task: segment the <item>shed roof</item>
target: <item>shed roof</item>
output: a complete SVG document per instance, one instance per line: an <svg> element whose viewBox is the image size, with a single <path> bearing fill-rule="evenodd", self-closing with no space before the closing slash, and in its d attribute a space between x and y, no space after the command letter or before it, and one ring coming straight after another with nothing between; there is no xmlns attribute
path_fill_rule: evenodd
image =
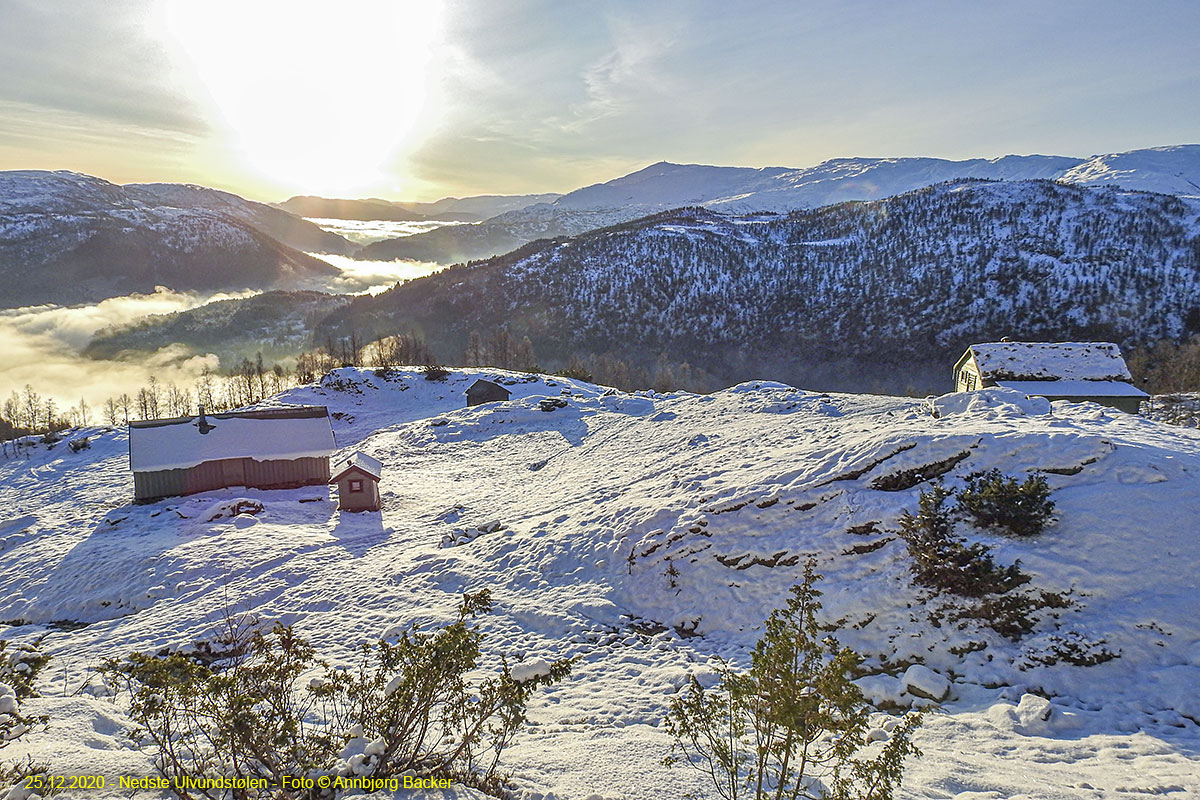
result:
<svg viewBox="0 0 1200 800"><path fill-rule="evenodd" d="M382 463L360 451L356 451L337 465L336 474L331 477L329 483L336 482L349 470L356 469L365 473L377 479L381 479L382 471Z"/></svg>
<svg viewBox="0 0 1200 800"><path fill-rule="evenodd" d="M995 342L970 345L967 351L973 354L982 378L998 381L1003 380L1025 381L1043 380L1129 381L1131 376L1118 346L1112 343L1092 342L1066 342L1056 343L1034 342Z"/></svg>
<svg viewBox="0 0 1200 800"><path fill-rule="evenodd" d="M510 391L501 385L485 379L477 379L466 391L467 395L485 393L502 392L506 397L512 394Z"/></svg>
<svg viewBox="0 0 1200 800"><path fill-rule="evenodd" d="M1125 382L1115 381L1068 380L1046 381L1006 381L997 382L997 386L1012 389L1029 395L1057 397L1132 397L1147 398L1148 394Z"/></svg>
<svg viewBox="0 0 1200 800"><path fill-rule="evenodd" d="M135 472L190 468L205 462L224 459L249 458L257 461L297 459L307 457L329 457L336 449L327 409L323 406L296 407L204 415L202 425L200 416L130 422L130 467Z"/></svg>

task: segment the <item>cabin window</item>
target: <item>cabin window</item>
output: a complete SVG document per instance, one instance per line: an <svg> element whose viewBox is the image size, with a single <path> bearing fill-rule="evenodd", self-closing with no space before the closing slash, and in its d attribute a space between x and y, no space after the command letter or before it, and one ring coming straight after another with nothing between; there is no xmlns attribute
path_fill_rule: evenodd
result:
<svg viewBox="0 0 1200 800"><path fill-rule="evenodd" d="M350 493L363 492L363 480L350 480Z"/></svg>

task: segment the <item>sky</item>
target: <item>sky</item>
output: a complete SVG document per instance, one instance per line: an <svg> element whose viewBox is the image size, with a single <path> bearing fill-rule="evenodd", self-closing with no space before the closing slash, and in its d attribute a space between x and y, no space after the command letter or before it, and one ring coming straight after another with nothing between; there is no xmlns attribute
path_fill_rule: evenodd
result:
<svg viewBox="0 0 1200 800"><path fill-rule="evenodd" d="M0 169L71 169L120 182L191 181L271 202L298 194L419 200L492 193L565 192L661 162L800 167L845 156L934 156L952 159L1035 153L1078 156L1200 141L1199 2L1173 1L901 2L571 2L547 0L345 0L323 3L300 0L0 0Z"/></svg>

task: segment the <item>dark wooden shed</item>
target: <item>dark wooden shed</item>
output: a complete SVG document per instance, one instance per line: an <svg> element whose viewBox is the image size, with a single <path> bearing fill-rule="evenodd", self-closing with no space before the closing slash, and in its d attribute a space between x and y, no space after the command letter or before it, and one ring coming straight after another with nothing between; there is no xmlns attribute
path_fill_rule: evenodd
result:
<svg viewBox="0 0 1200 800"><path fill-rule="evenodd" d="M466 391L467 407L473 406L488 402L507 401L511 394L507 389L491 381L480 379L474 382Z"/></svg>
<svg viewBox="0 0 1200 800"><path fill-rule="evenodd" d="M379 461L357 450L348 458L339 464L337 472L328 481L338 486L338 509L351 512L368 511L379 511L381 507L381 499L378 484L381 478L382 466Z"/></svg>
<svg viewBox="0 0 1200 800"><path fill-rule="evenodd" d="M332 429L325 406L301 406L130 422L129 429L130 465L134 475L135 502L148 502L170 496L186 495L215 489L240 486L265 489L295 488L308 485L325 485L330 477L329 460L335 448Z"/></svg>

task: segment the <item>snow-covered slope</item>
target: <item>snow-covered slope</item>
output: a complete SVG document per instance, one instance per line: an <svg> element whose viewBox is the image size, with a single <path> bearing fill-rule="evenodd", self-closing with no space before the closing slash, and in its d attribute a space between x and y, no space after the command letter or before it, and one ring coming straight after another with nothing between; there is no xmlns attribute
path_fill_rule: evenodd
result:
<svg viewBox="0 0 1200 800"><path fill-rule="evenodd" d="M839 158L801 169L775 167L759 169L659 163L610 182L575 190L552 204L561 209L588 210L632 208L646 213L678 207L697 205L730 212L781 211L816 207L849 200L874 200L957 178L1020 180L1059 177L1065 169L1078 163L1078 159L1050 156L1006 156L998 159L957 161L932 158Z"/></svg>
<svg viewBox="0 0 1200 800"><path fill-rule="evenodd" d="M624 394L568 380L471 370L434 384L409 369L389 377L339 369L318 386L295 389L272 402L326 404L335 414L335 437L341 450L361 449L384 463L382 514L340 514L321 487L284 491L226 490L132 507L124 431L95 432L91 450L37 449L29 460L0 462L0 502L7 511L0 534L0 618L14 621L2 636L26 640L47 635L43 647L58 658L31 709L66 718L48 732L27 738L61 773L144 773L146 758L117 743L125 718L119 701L67 696L88 680L87 668L105 656L187 643L211 634L227 607L289 622L332 654L416 620L445 620L463 591L492 587L499 611L485 622L489 647L541 657L577 655L574 677L534 702L530 723L507 759L526 798L658 798L711 793L694 772L661 766L669 742L661 724L667 701L691 674L709 682L717 656L743 663L762 622L814 554L824 575L825 620L868 658L864 688L882 702L913 703L895 676L918 661L953 680L952 697L917 736L926 756L912 763L901 797L992 798L1190 797L1200 792L1200 607L1192 578L1200 559L1200 434L1087 405L1048 404L996 389L930 403L900 398L821 394L761 381L707 396ZM1037 538L1017 541L965 529L970 538L990 544L1003 564L1019 559L1037 588L1068 593L1074 606L1041 616L1032 634L1013 642L971 620L945 621L955 603L912 585L906 548L894 536L899 516L949 460L948 486L979 470L1048 473L1059 520ZM513 402L463 408L463 390L481 375L511 383ZM230 515L243 497L261 504L262 512ZM1105 654L1117 656L1093 667L1068 662Z"/></svg>
<svg viewBox="0 0 1200 800"><path fill-rule="evenodd" d="M1096 156L1086 160L1071 157L1032 155L955 161L935 158L837 158L807 168L748 168L658 163L618 179L572 191L550 204L557 209L580 211L631 209L640 215L660 210L695 205L737 213L814 208L839 202L880 199L954 179L1022 180L1049 179L1084 185L1115 185L1125 189L1200 196L1200 145L1183 145ZM520 211L503 219L514 220Z"/></svg>
<svg viewBox="0 0 1200 800"><path fill-rule="evenodd" d="M168 185L120 187L97 178L70 172L0 171L0 278L4 283L0 306L11 307L39 303L75 303L152 290L159 285L181 290L259 288L300 282L338 272L333 266L282 243L280 237L313 246L330 239L349 243L283 211L203 187Z"/></svg>
<svg viewBox="0 0 1200 800"><path fill-rule="evenodd" d="M1191 196L1200 196L1200 145L1192 144L1138 150L1122 153L1099 155L1065 171L1059 178L1065 182L1089 186L1114 185L1125 189Z"/></svg>

